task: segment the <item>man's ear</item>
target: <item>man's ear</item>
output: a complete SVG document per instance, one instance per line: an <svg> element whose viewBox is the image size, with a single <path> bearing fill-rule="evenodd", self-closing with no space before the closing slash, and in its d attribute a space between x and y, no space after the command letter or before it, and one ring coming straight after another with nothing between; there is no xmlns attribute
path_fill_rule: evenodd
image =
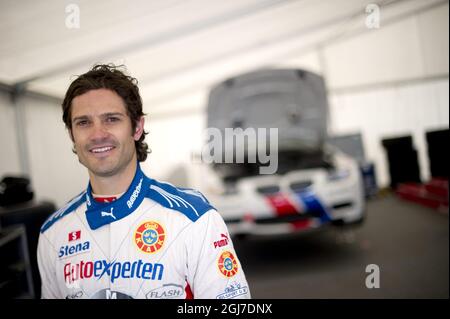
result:
<svg viewBox="0 0 450 319"><path fill-rule="evenodd" d="M135 141L138 141L141 137L144 131L144 127L145 121L144 116L141 116L139 120L136 122L136 126L133 136Z"/></svg>

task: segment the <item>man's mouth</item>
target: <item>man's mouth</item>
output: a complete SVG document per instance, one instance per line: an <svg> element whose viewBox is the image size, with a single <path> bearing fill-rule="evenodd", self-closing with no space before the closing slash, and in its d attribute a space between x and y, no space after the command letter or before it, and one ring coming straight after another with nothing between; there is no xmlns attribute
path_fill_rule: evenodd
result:
<svg viewBox="0 0 450 319"><path fill-rule="evenodd" d="M114 149L116 147L112 146L102 146L104 147L99 147L93 148L89 150L91 153L98 154L103 154L108 152Z"/></svg>

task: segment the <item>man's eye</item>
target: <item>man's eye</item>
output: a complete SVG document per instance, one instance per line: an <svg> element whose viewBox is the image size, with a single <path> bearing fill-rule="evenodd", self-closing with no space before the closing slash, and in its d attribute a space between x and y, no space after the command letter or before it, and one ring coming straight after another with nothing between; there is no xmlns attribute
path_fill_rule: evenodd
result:
<svg viewBox="0 0 450 319"><path fill-rule="evenodd" d="M87 120L83 120L76 122L76 125L79 126L85 126L89 123L88 122Z"/></svg>
<svg viewBox="0 0 450 319"><path fill-rule="evenodd" d="M107 120L107 122L116 122L120 120L118 117L108 117Z"/></svg>

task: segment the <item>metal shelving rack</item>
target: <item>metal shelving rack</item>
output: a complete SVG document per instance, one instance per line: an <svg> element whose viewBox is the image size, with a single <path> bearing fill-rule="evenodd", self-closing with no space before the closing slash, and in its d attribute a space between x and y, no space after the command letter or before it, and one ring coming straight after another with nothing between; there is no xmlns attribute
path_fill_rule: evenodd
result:
<svg viewBox="0 0 450 319"><path fill-rule="evenodd" d="M34 295L33 282L25 227L22 225L14 225L3 228L0 227L0 268L2 274L0 278L0 296L3 299L31 299L35 297Z"/></svg>

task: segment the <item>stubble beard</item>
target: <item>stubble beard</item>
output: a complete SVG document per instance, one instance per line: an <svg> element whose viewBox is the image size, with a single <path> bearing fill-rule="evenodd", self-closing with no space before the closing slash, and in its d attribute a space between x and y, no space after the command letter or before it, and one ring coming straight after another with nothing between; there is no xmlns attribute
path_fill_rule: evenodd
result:
<svg viewBox="0 0 450 319"><path fill-rule="evenodd" d="M133 154L134 153L130 152L125 154L116 154L115 156L101 159L90 159L87 157L82 157L78 156L79 161L82 165L86 167L91 174L95 176L104 178L114 176L120 173L130 164L133 159ZM119 152L122 151L122 147L120 145L116 145L115 152Z"/></svg>

